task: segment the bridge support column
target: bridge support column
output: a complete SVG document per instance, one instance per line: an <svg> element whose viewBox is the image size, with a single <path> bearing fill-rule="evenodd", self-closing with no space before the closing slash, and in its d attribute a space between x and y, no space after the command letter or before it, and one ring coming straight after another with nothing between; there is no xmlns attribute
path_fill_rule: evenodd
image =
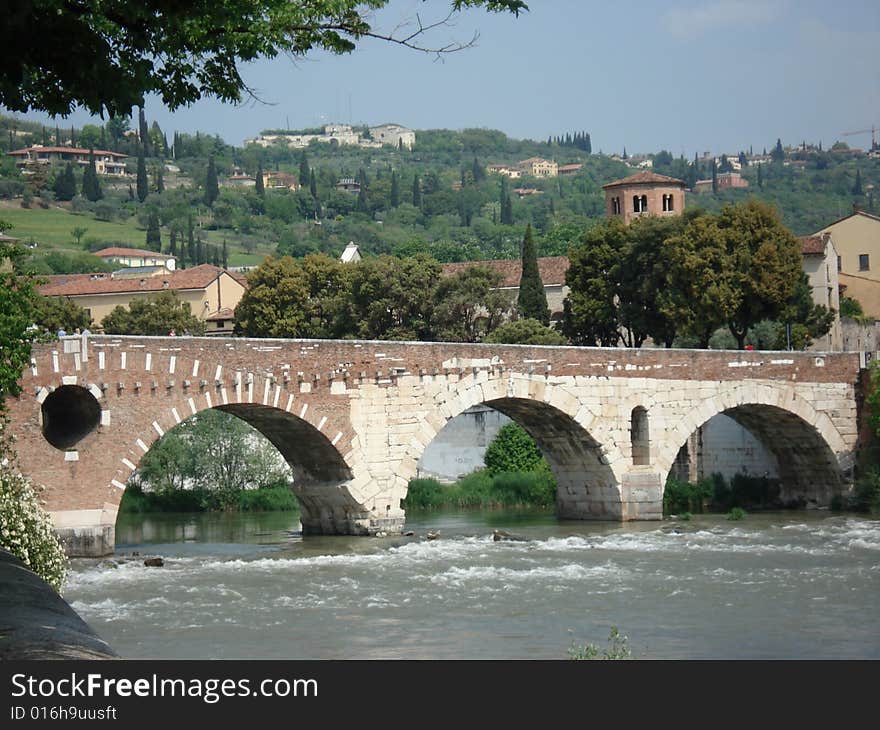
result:
<svg viewBox="0 0 880 730"><path fill-rule="evenodd" d="M662 496L664 479L661 473L653 470L649 467L635 467L623 475L621 482L621 497L622 505L621 518L625 521L638 520L643 521L662 520L663 516Z"/></svg>
<svg viewBox="0 0 880 730"><path fill-rule="evenodd" d="M88 509L51 512L53 531L61 543L68 557L101 557L113 554L115 549L115 525L117 514L117 507L108 504L102 509Z"/></svg>
<svg viewBox="0 0 880 730"><path fill-rule="evenodd" d="M351 535L370 536L381 532L392 533L402 533L405 518L402 514L393 516L365 509L353 499L349 490L350 482L334 484L294 481L294 492L300 504L302 530L304 535Z"/></svg>

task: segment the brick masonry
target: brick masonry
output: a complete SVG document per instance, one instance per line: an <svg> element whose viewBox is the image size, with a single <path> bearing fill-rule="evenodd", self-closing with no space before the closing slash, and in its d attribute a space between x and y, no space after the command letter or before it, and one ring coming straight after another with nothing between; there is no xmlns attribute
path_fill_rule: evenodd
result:
<svg viewBox="0 0 880 730"><path fill-rule="evenodd" d="M821 506L847 487L857 441L859 354L834 354L472 345L467 344L94 336L38 346L22 379L23 395L9 405L21 470L45 486L46 503L71 554L111 553L116 513L127 480L150 445L179 422L206 408L221 408L246 419L265 434L295 468L294 489L302 505L304 532L360 534L399 530L405 517L400 505L423 450L449 419L482 402L517 420L536 438L558 477L558 514L568 518L660 519L662 486L680 448L696 428L723 411L753 431L777 456L788 492ZM79 437L78 429L57 412L55 391L63 387L101 405L93 430L62 450L44 438L44 417ZM648 463L632 464L631 417L637 406L648 411Z"/></svg>

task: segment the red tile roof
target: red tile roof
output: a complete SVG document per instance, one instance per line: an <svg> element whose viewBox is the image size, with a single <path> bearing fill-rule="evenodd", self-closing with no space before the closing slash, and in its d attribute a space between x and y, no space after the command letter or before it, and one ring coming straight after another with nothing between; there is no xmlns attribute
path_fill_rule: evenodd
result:
<svg viewBox="0 0 880 730"><path fill-rule="evenodd" d="M80 274L47 276L48 283L39 286L39 292L45 296L76 296L144 291L154 292L166 289L179 291L204 289L225 272L221 268L206 264L191 268L149 276L114 279L108 274Z"/></svg>
<svg viewBox="0 0 880 730"><path fill-rule="evenodd" d="M501 287L518 287L522 276L522 264L520 259L509 259L474 262L444 263L442 272L444 276L452 276L472 266L483 266L499 272L503 277ZM565 274L569 266L569 260L567 256L537 258L540 277L545 286L563 285L565 281Z"/></svg>
<svg viewBox="0 0 880 730"><path fill-rule="evenodd" d="M828 234L816 234L818 235L800 237L799 240L801 244L802 255L824 255L828 236Z"/></svg>
<svg viewBox="0 0 880 730"><path fill-rule="evenodd" d="M681 186L684 187L687 183L678 179L658 174L651 171L641 171L625 178L617 180L602 186L603 188L607 188L615 186L642 184L661 184Z"/></svg>
<svg viewBox="0 0 880 730"><path fill-rule="evenodd" d="M152 251L138 249L119 247L109 247L95 252L94 255L102 258L111 257L141 257L169 259L176 257Z"/></svg>
<svg viewBox="0 0 880 730"><path fill-rule="evenodd" d="M212 313L205 317L205 321L221 321L234 319L234 310L230 308L224 308Z"/></svg>

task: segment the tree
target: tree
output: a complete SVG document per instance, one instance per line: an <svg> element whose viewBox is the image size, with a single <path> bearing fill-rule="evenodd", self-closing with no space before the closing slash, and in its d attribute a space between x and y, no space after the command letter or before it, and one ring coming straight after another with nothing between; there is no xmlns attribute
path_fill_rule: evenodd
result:
<svg viewBox="0 0 880 730"><path fill-rule="evenodd" d="M143 145L139 145L138 149L137 166L137 178L136 183L137 197L139 202L143 203L147 197L149 193L147 174L145 160L145 154Z"/></svg>
<svg viewBox="0 0 880 730"><path fill-rule="evenodd" d="M305 273L292 257L285 256L280 258L268 258L248 275L248 287L235 309L235 333L249 337L301 337L305 329L307 318L308 285Z"/></svg>
<svg viewBox="0 0 880 730"><path fill-rule="evenodd" d="M434 320L436 336L441 341L477 342L493 331L503 322L511 307L509 295L500 290L502 275L497 271L484 266L474 265L465 268L453 275L441 279L434 294Z"/></svg>
<svg viewBox="0 0 880 730"><path fill-rule="evenodd" d="M852 191L852 196L863 196L863 191L861 179L860 171L861 170L857 169L856 176Z"/></svg>
<svg viewBox="0 0 880 730"><path fill-rule="evenodd" d="M503 473L525 473L537 471L547 468L543 455L535 442L523 428L515 423L508 423L500 429L496 436L486 449L484 460L489 475L493 476Z"/></svg>
<svg viewBox="0 0 880 730"><path fill-rule="evenodd" d="M200 262L198 259L194 231L192 214L190 213L187 219L187 250L186 255L189 262L193 266L197 266Z"/></svg>
<svg viewBox="0 0 880 730"><path fill-rule="evenodd" d="M138 129L139 138L144 157L153 157L153 151L147 123L143 106L141 105L138 112L138 117L139 131Z"/></svg>
<svg viewBox="0 0 880 730"><path fill-rule="evenodd" d="M91 316L81 307L71 300L64 297L48 297L38 296L35 302L33 322L42 330L54 333L63 328L67 332L72 333L77 329L84 329L92 326Z"/></svg>
<svg viewBox="0 0 880 730"><path fill-rule="evenodd" d="M146 249L152 251L161 252L161 235L159 215L158 210L154 208L149 211L146 235Z"/></svg>
<svg viewBox="0 0 880 730"><path fill-rule="evenodd" d="M5 399L10 396L14 397L20 394L21 390L19 380L23 368L30 362L31 345L39 332L31 327L33 320L37 298L35 283L31 277L20 275L20 267L24 255L22 249L14 244L0 241L0 261L9 261L12 265L11 271L0 270L0 337L0 417L5 410ZM0 219L0 231L8 231L12 226L7 222Z"/></svg>
<svg viewBox="0 0 880 730"><path fill-rule="evenodd" d="M763 191L763 179L762 168L763 166L760 162L757 167L757 182L759 189Z"/></svg>
<svg viewBox="0 0 880 730"><path fill-rule="evenodd" d="M59 172L56 177L53 189L56 200L63 201L70 201L77 195L75 175L73 171L72 164L68 162L63 171Z"/></svg>
<svg viewBox="0 0 880 730"><path fill-rule="evenodd" d="M103 329L109 334L119 334L153 336L165 336L172 330L182 333L187 331L193 334L204 334L204 322L193 315L189 304L180 300L176 291L166 290L148 299L139 299L131 301L128 308L121 305L114 308L102 321Z"/></svg>
<svg viewBox="0 0 880 730"><path fill-rule="evenodd" d="M177 230L172 226L169 235L169 243L167 251L168 255L172 256L176 258L178 256L177 245Z"/></svg>
<svg viewBox="0 0 880 730"><path fill-rule="evenodd" d="M156 193L161 194L165 191L164 178L164 164L160 163L156 169Z"/></svg>
<svg viewBox="0 0 880 730"><path fill-rule="evenodd" d="M714 158L711 163L711 170L712 190L713 194L717 194L718 190L717 170L717 166Z"/></svg>
<svg viewBox="0 0 880 730"><path fill-rule="evenodd" d="M503 225L513 225L513 219L512 204L508 188L507 180L507 176L502 176L501 179L499 197L499 222Z"/></svg>
<svg viewBox="0 0 880 730"><path fill-rule="evenodd" d="M260 161L258 168L255 180L255 191L259 196L263 197L265 193L265 187L263 177L263 171L262 164Z"/></svg>
<svg viewBox="0 0 880 730"><path fill-rule="evenodd" d="M503 323L487 335L482 341L486 343L540 345L564 345L568 343L565 337L556 330L552 329L536 319L525 318Z"/></svg>
<svg viewBox="0 0 880 730"><path fill-rule="evenodd" d="M517 308L519 316L538 320L545 326L549 323L550 314L543 282L540 277L537 260L537 255L532 233L531 225L527 224L522 246L522 271L517 302Z"/></svg>
<svg viewBox="0 0 880 730"><path fill-rule="evenodd" d="M783 147L780 139L778 138L776 144L774 148L771 152L771 158L774 163L781 163L784 161L785 155Z"/></svg>
<svg viewBox="0 0 880 730"><path fill-rule="evenodd" d="M392 170L390 193L390 205L393 209L399 207L400 203L400 197L399 182L396 170Z"/></svg>
<svg viewBox="0 0 880 730"><path fill-rule="evenodd" d="M300 157L299 166L299 179L304 186L310 178L310 170L306 152L303 150Z"/></svg>
<svg viewBox="0 0 880 730"><path fill-rule="evenodd" d="M89 155L89 162L83 174L82 193L90 202L95 202L101 199L103 195L98 178L96 168L94 154L94 150L90 150Z"/></svg>
<svg viewBox="0 0 880 730"><path fill-rule="evenodd" d="M414 176L412 186L412 203L415 208L421 208L422 201L421 192L421 187L419 178L417 172Z"/></svg>
<svg viewBox="0 0 880 730"><path fill-rule="evenodd" d="M228 252L227 245L225 237L222 243L221 261L222 268L228 269Z"/></svg>
<svg viewBox="0 0 880 730"><path fill-rule="evenodd" d="M219 196L219 187L216 168L213 155L209 157L207 170L206 174L205 191L204 199L207 206L211 208Z"/></svg>

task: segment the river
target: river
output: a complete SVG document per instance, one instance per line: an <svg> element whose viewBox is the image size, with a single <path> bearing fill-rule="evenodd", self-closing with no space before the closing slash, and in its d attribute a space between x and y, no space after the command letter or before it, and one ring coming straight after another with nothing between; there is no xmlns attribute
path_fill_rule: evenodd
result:
<svg viewBox="0 0 880 730"><path fill-rule="evenodd" d="M628 637L633 657L651 659L727 659L880 658L877 607L880 603L880 520L818 511L752 514L742 521L728 521L721 515L698 515L688 522L636 523L560 522L546 512L446 511L409 515L406 528L417 533L411 538L297 537L297 517L289 513L122 516L118 522L116 557L102 560L74 559L64 596L87 622L124 658L423 659L564 659L571 644L592 643L603 650L612 625ZM524 539L516 542L493 542L492 529L505 529ZM163 555L164 568L144 567L143 556ZM439 540L426 540L427 531L440 532Z"/></svg>

